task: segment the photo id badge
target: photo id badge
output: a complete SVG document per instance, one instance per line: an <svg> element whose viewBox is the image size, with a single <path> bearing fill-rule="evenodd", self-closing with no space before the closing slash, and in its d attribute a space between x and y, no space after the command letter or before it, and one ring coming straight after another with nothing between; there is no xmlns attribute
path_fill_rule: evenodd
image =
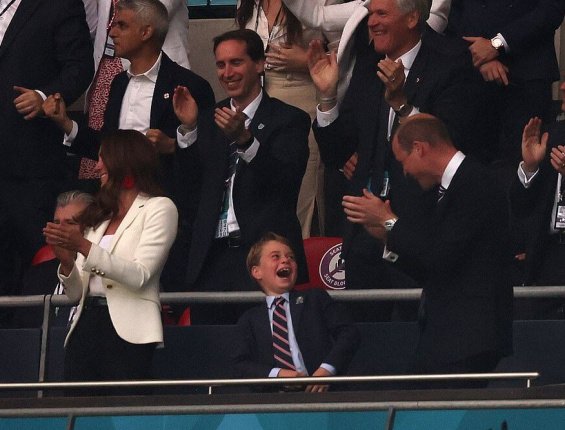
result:
<svg viewBox="0 0 565 430"><path fill-rule="evenodd" d="M561 201L557 204L556 210L555 225L555 229L558 230L565 230L565 202Z"/></svg>
<svg viewBox="0 0 565 430"><path fill-rule="evenodd" d="M107 36L107 38L104 51L104 55L108 57L112 57L112 59L115 55L115 48L113 40L110 36Z"/></svg>

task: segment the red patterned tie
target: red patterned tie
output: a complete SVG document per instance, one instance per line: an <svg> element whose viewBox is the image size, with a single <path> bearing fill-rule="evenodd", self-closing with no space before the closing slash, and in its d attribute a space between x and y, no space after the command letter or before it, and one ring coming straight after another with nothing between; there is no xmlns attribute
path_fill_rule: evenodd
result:
<svg viewBox="0 0 565 430"><path fill-rule="evenodd" d="M99 64L95 78L90 87L87 97L88 126L95 130L100 130L104 122L104 114L108 100L109 92L111 83L115 76L123 71L122 63L120 58L116 57L103 56ZM98 177L94 171L95 161L90 159L82 158L79 170L79 179L90 179ZM115 10L115 5L118 0L113 0L109 16L110 16L107 31L109 31L114 18Z"/></svg>
<svg viewBox="0 0 565 430"><path fill-rule="evenodd" d="M273 314L273 324L272 328L273 336L273 344L274 358L277 365L282 369L296 370L296 369L293 363L288 337L288 329L286 313L284 306L285 298L283 297L279 297L275 299L275 306Z"/></svg>

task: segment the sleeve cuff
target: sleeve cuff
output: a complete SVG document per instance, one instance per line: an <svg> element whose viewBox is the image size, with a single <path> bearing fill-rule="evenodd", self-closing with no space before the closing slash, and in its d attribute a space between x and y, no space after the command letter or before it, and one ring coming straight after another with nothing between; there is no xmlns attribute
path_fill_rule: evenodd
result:
<svg viewBox="0 0 565 430"><path fill-rule="evenodd" d="M520 180L520 181L524 187L524 188L528 189L530 187L531 183L531 182L535 177L539 171L539 167L535 172L531 173L526 173L523 167L524 162L522 161L519 165L517 173Z"/></svg>
<svg viewBox="0 0 565 430"><path fill-rule="evenodd" d="M247 163L249 163L253 160L257 153L259 149L260 145L259 141L255 138L252 144L244 151L237 151L238 155L241 159Z"/></svg>
<svg viewBox="0 0 565 430"><path fill-rule="evenodd" d="M192 130L190 130L181 124L177 129L177 143L180 149L185 149L192 145L197 140L198 132L197 127Z"/></svg>
<svg viewBox="0 0 565 430"><path fill-rule="evenodd" d="M279 371L280 373L281 368L272 368L269 374L269 378L273 378L278 376Z"/></svg>
<svg viewBox="0 0 565 430"><path fill-rule="evenodd" d="M67 134L64 135L63 144L68 147L71 147L78 133L78 124L73 120L72 122L73 124L71 132L67 135Z"/></svg>
<svg viewBox="0 0 565 430"><path fill-rule="evenodd" d="M509 53L510 51L509 46L503 35L501 33L497 33L497 37L502 41L504 47L505 53Z"/></svg>
<svg viewBox="0 0 565 430"><path fill-rule="evenodd" d="M398 254L395 253L387 249L387 246L385 245L383 252L382 258L385 260L390 262L393 263L397 261L399 257Z"/></svg>
<svg viewBox="0 0 565 430"><path fill-rule="evenodd" d="M42 90L35 89L34 91L40 95L42 97L43 101L45 101L47 97L44 92L40 91Z"/></svg>
<svg viewBox="0 0 565 430"><path fill-rule="evenodd" d="M319 127L325 127L329 125L334 122L337 118L339 114L338 105L335 106L329 110L323 112L319 110L319 104L316 109L316 113L317 121Z"/></svg>
<svg viewBox="0 0 565 430"><path fill-rule="evenodd" d="M319 366L322 368L326 370L333 376L337 375L337 371L335 367L327 363L323 363Z"/></svg>

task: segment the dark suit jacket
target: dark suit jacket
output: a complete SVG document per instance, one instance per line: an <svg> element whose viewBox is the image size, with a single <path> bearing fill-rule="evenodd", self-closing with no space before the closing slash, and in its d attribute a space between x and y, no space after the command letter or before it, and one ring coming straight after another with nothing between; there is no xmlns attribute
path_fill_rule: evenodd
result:
<svg viewBox="0 0 565 430"><path fill-rule="evenodd" d="M0 176L14 178L46 178L61 177L64 172L65 149L61 143L64 134L48 119L38 118L26 122L15 108L12 101L18 94L13 89L14 85L43 91L47 96L59 91L68 103L75 101L88 86L93 74L92 47L83 4L80 0L22 0L6 32L0 48L0 153Z"/></svg>
<svg viewBox="0 0 565 430"><path fill-rule="evenodd" d="M485 352L495 352L501 355L510 353L512 342L512 289L508 269L512 257L508 241L508 213L505 194L499 190L489 171L480 164L467 157L460 166L442 200L437 204L437 194L427 193L418 206L418 210L399 218L387 239L387 247L399 255L397 262L425 274L424 289L424 317L418 351L418 358L426 363L450 363Z"/></svg>
<svg viewBox="0 0 565 430"><path fill-rule="evenodd" d="M344 374L356 350L360 336L350 317L342 306L333 301L326 291L315 289L299 292L291 291L289 299L289 304L295 335L307 369L310 376L323 362L334 366L339 374ZM234 346L234 361L235 369L239 377L252 378L268 376L271 369L278 366L274 363L272 335L266 303L251 309L242 315L238 322L239 335Z"/></svg>
<svg viewBox="0 0 565 430"><path fill-rule="evenodd" d="M243 161L238 163L233 189L234 209L241 232L243 245L249 247L268 231L272 231L285 237L290 241L296 255L299 269L298 283L305 282L308 278L300 227L296 214L297 199L308 156L307 140L310 123L308 115L301 110L269 96L264 92L262 100L250 124L250 129L260 144L257 154L249 164ZM186 276L188 284L192 284L198 277L213 240L221 209L228 163L229 151L228 140L214 122L214 113L210 111L199 116L198 141L184 152L186 160L198 157L200 169L198 181L200 187L197 216L194 222ZM230 106L227 98L217 106Z"/></svg>
<svg viewBox="0 0 565 430"><path fill-rule="evenodd" d="M162 59L154 91L151 107L149 128L160 130L170 137L176 137L176 130L180 123L174 112L172 101L175 87L179 85L187 86L200 109L211 108L215 102L212 90L208 82L198 75L172 61L166 54L162 52ZM88 127L85 117L78 123L79 131L71 147L72 152L97 160L100 143L100 136L104 134L118 129L121 109L123 98L129 82L128 74L124 71L116 76L112 82L107 106L104 116L104 124L100 133ZM191 185L187 183L185 173L180 168L174 155L160 155L163 173L164 187L173 198L183 218L187 215L186 187Z"/></svg>
<svg viewBox="0 0 565 430"><path fill-rule="evenodd" d="M559 122L549 132L548 155L541 165L538 173L527 190L516 175L510 191L510 201L513 215L519 218L524 218L532 216L533 228L533 236L531 242L526 251L527 257L524 278L525 284L535 284L544 255L544 251L549 237L549 228L555 197L558 174L550 163L549 153L554 146L561 145L565 142L565 123Z"/></svg>
<svg viewBox="0 0 565 430"><path fill-rule="evenodd" d="M499 59L510 68L510 79L521 81L536 79L555 81L559 79L559 72L555 50L554 39L555 30L561 25L565 11L565 3L561 0L452 0L449 22L448 32L460 36L479 36L491 39L498 33L502 34L510 48L510 52L502 55Z"/></svg>
<svg viewBox="0 0 565 430"><path fill-rule="evenodd" d="M381 58L368 43L366 21L359 23L355 43L356 61L349 88L339 109L339 117L327 127L318 127L315 121L313 128L323 161L328 165L340 168L354 152L358 152L358 162L348 193L359 196L371 176L373 192L379 193L383 182L384 171L388 168L391 184L390 200L394 211L400 216L410 211L410 206L419 193L417 185L405 178L402 168L395 160L386 137L388 121L382 119L388 118L389 106L384 103L384 86L376 74L376 64ZM455 143L464 149L474 111L469 104L471 98L467 96L473 70L468 51L428 29L424 34L421 48L413 64L405 84L405 92L409 102L424 112L435 115L445 122ZM350 225L345 238L344 251L347 255L351 238L359 233L362 227Z"/></svg>

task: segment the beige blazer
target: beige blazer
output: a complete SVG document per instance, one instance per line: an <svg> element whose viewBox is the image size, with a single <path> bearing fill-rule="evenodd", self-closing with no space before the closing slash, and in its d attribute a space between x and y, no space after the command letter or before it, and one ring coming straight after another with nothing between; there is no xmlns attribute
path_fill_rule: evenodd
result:
<svg viewBox="0 0 565 430"><path fill-rule="evenodd" d="M118 335L128 342L138 344L163 342L163 331L161 319L159 295L159 279L170 248L177 234L178 215L176 207L171 200L165 197L150 197L139 194L116 231L109 249L105 250L98 245L107 228L109 221L105 221L96 228L90 228L85 231L85 237L92 242L91 250L86 258L79 253L73 269L67 278L59 273L66 295L72 300L80 300L80 307L65 341L66 345L76 326L82 312L84 301L88 293L90 276L100 276L105 287L110 316L114 327Z"/></svg>

